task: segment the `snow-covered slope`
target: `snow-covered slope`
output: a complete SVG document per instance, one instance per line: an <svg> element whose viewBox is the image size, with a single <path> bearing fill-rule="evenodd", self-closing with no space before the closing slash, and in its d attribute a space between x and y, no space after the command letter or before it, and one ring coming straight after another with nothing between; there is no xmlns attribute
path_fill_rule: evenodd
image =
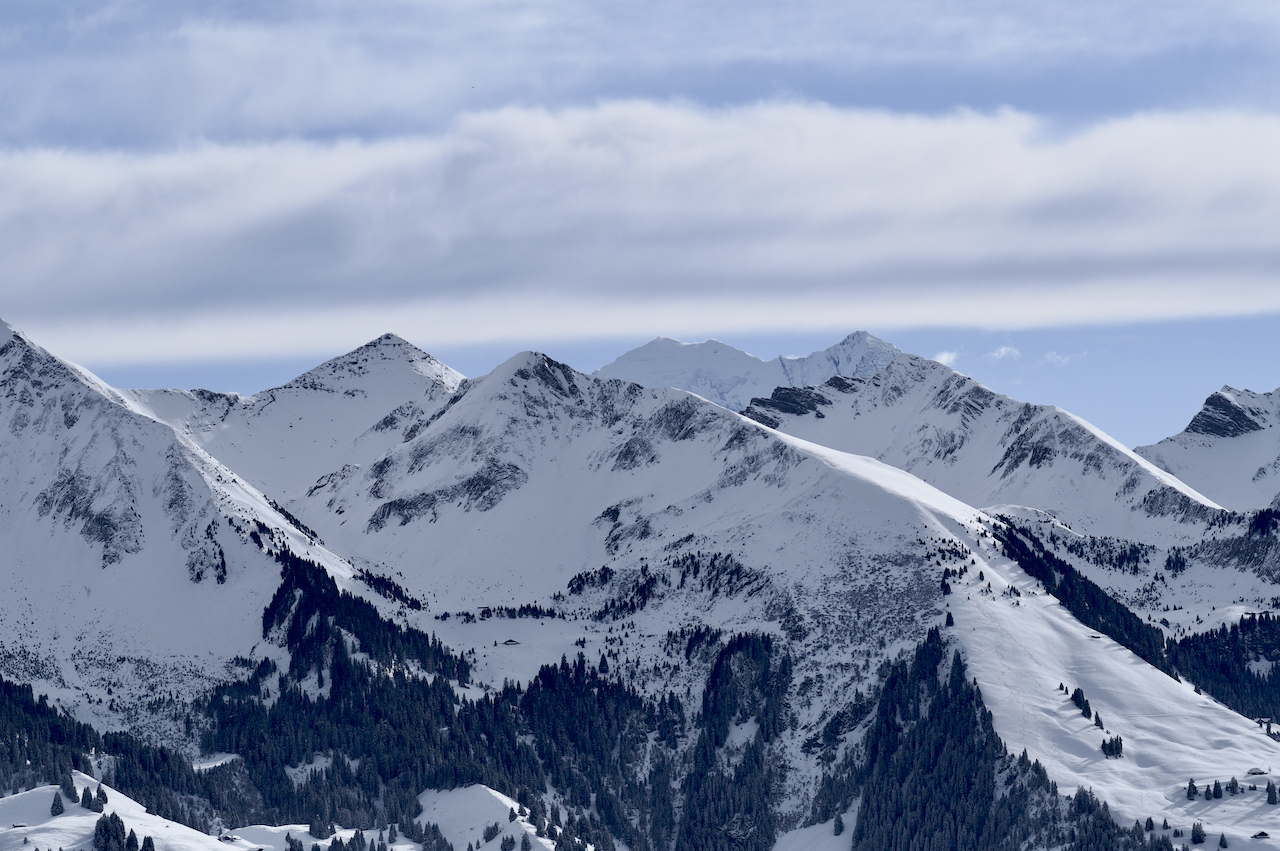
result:
<svg viewBox="0 0 1280 851"><path fill-rule="evenodd" d="M247 844L220 843L217 838L152 814L142 805L108 786L101 786L108 799L100 814L64 798L64 812L56 816L51 815L51 806L58 786L41 786L0 799L0 851L31 851L35 849L92 849L96 823L104 815L118 815L127 831L132 830L140 843L149 835L159 851L247 851ZM101 783L90 776L74 771L73 781L79 793L87 788L96 793ZM285 851L282 842L278 851Z"/></svg>
<svg viewBox="0 0 1280 851"><path fill-rule="evenodd" d="M82 719L113 728L159 722L143 706L154 700L188 701L210 684L232 676L231 658L248 653L261 639L261 610L279 582L279 566L260 548L287 545L342 573L344 566L281 516L261 493L184 437L84 370L58 359L6 324L0 346L0 542L0 675L35 686Z"/></svg>
<svg viewBox="0 0 1280 851"><path fill-rule="evenodd" d="M1203 523L1220 511L1218 505L1076 416L1053 406L1025 404L997 393L942 364L912 355L902 355L880 372L865 378L836 377L819 386L801 389L779 388L768 399L754 399L746 414L757 421L811 441L849 452L867 455L903 469L975 506L1025 506L1048 512L1079 531L1144 541L1175 541L1192 539L1203 533Z"/></svg>
<svg viewBox="0 0 1280 851"><path fill-rule="evenodd" d="M1255 510L1267 507L1280 497L1280 427L1280 390L1269 393L1257 393L1224 386L1221 390L1211 394L1184 431L1149 446L1138 447L1133 451L1158 467L1171 473L1222 505L1237 511Z"/></svg>
<svg viewBox="0 0 1280 851"><path fill-rule="evenodd" d="M870 375L887 365L901 353L897 348L860 330L830 348L797 358L778 357L767 362L715 340L698 343L685 343L663 336L627 353L593 373L604 378L618 378L650 387L671 387L690 391L731 410L740 411L755 397L769 394L776 386L801 387L819 383L835 375L858 376Z"/></svg>
<svg viewBox="0 0 1280 851"><path fill-rule="evenodd" d="M1084 627L1016 565L998 558L986 558L981 580L973 570L955 581L949 605L956 623L950 630L961 646L971 675L977 679L997 731L1014 754L1025 748L1065 790L1086 787L1108 802L1121 825L1150 816L1158 826L1164 820L1188 833L1191 822L1202 822L1211 838L1225 832L1233 848L1274 847L1246 839L1261 830L1280 836L1280 811L1265 804L1267 781L1280 778L1280 744L1265 735L1261 727L1202 694L1189 682L1180 682L1160 672L1112 640ZM1186 798L1188 780L1193 778L1201 789L1218 779L1225 786L1230 778L1261 788L1212 800ZM1104 726L1100 729L1072 703L1069 692L1079 687ZM1123 739L1123 759L1105 759L1100 742L1118 735ZM1265 776L1247 776L1253 767L1278 770Z"/></svg>
<svg viewBox="0 0 1280 851"><path fill-rule="evenodd" d="M203 391L141 390L123 391L139 408L177 428L212 455L275 499L298 494L313 484L317 476L355 460L378 455L409 436L442 407L464 378L458 373L395 335L387 334L362 347L324 363L284 385L247 397Z"/></svg>

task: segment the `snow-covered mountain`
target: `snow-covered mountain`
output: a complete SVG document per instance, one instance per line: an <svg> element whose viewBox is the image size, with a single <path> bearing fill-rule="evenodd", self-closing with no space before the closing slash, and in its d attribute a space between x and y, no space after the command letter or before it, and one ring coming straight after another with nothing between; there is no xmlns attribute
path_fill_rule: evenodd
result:
<svg viewBox="0 0 1280 851"><path fill-rule="evenodd" d="M526 352L464 387L438 419L370 466L329 477L293 508L337 546L402 566L405 588L456 616L435 628L453 644L486 648L476 660L476 679L493 684L532 677L529 641L553 658L575 639L591 659L616 647L611 613L623 613L630 628L618 659L623 675L655 695L698 692L703 672L695 665L670 667L670 638L699 628L773 634L795 664L794 681L811 684L792 698L795 723L774 748L790 767L783 815L795 820L812 805L810 782L826 757L804 746L859 688L869 688L879 663L914 644L951 609L957 624L954 634L991 703L997 730L1015 752L1026 746L1063 785L1094 788L1126 814L1187 812L1168 791L1186 775L1212 776L1280 749L1256 728L1077 622L993 542L987 516L896 467L770 431L685 393L584 376L542 355ZM1143 464L1068 415L1051 409L1023 428L1095 439L1093 457L1130 465L1119 479L1146 474L1147 493L1167 488L1215 511L1165 474L1147 474ZM1141 783L1132 764L1080 759L1104 738L1055 687L1060 681L1084 686L1116 730L1144 754ZM552 601L568 618L546 627L481 616L486 608ZM1124 503L1113 469L1075 459L1090 476L1108 475L1108 499L1122 511L1141 510L1143 493ZM1206 751L1199 738L1200 724L1243 738L1223 752ZM936 582L943 565L971 564L949 603ZM713 553L723 560L720 569L697 580L692 568ZM961 402L968 426L979 430L976 412ZM933 369L918 359L906 359L904 368ZM1164 708L1157 719L1149 715L1152 700ZM1009 413L993 403L992 418Z"/></svg>
<svg viewBox="0 0 1280 851"><path fill-rule="evenodd" d="M316 794L318 820L334 818L329 802L305 784L311 771L353 796L345 811L402 820L419 814L377 810L406 791L381 777L397 759L340 752L362 717L394 743L401 705L361 712L343 688L363 676L431 696L413 708L443 718L422 733L442 764L414 769L446 786L462 784L444 755L456 737L473 752L508 748L511 775L483 775L485 783L536 788L544 812L563 805L579 823L620 817L664 848L732 829L735 846L819 847L834 840L836 814L855 823L876 775L858 775L873 730L905 661L939 634L964 660L988 707L994 731L1014 755L1025 749L1067 793L1091 787L1122 820L1197 821L1238 841L1277 822L1255 793L1220 805L1185 798L1185 778L1242 777L1251 765L1280 765L1280 746L1251 722L1155 666L1074 615L1003 541L1012 533L978 505L1014 503L1067 562L1088 565L1050 535L1161 535L1163 548L1225 534L1227 512L1066 412L1013 402L931 361L900 355L874 375L780 390L742 416L687 391L581 374L541 353L520 353L484 377L467 380L389 335L256 397L162 391L117 391L6 327L0 351L0 541L4 541L0 674L35 685L80 718L194 746L192 729L229 735L237 701L250 708L247 737L226 749L248 754L269 728L283 739L228 786L296 802ZM521 697L585 682L597 674L634 691L642 726L597 743L617 775L589 771L566 737L539 741L533 710L513 721ZM1274 592L1275 577L1207 569L1193 556L1180 581L1210 590L1173 616L1176 625L1240 614L1225 602ZM475 805L486 823L450 827L456 846L496 819L491 841L529 835L528 817L489 789L442 797L413 788L420 806L448 812ZM279 726L286 708L340 712L344 733L288 762L282 753L301 731ZM438 637L469 669L452 681L388 650L415 629ZM1105 723L1085 718L1059 683L1082 688ZM581 693L573 724L606 703L602 687ZM253 847L280 846L280 829L245 829ZM1122 734L1128 761L1100 758L1102 741ZM486 716L507 738L464 739ZM982 782L1015 782L1015 758ZM948 654L923 673L924 682L945 679ZM1271 528L1250 528L1251 546L1270 546ZM699 800L741 809L698 813ZM237 681L206 704L212 686Z"/></svg>
<svg viewBox="0 0 1280 851"><path fill-rule="evenodd" d="M1280 390L1261 394L1226 386L1210 395L1183 432L1148 446L1137 447L1134 451L1158 467L1171 473L1222 505L1240 511L1265 508L1280 498L1280 430L1275 427L1280 421Z"/></svg>
<svg viewBox="0 0 1280 851"><path fill-rule="evenodd" d="M833 376L863 376L872 374L889 364L901 351L862 330L851 334L835 345L805 357L780 357L766 361L715 340L698 343L686 343L666 337L660 337L623 355L594 373L598 377L623 379L650 387L671 387L686 390L735 411L744 409L753 397L766 396L776 387L802 387L820 383Z"/></svg>
<svg viewBox="0 0 1280 851"><path fill-rule="evenodd" d="M0 487L4 488L0 523L0 623L0 675L34 685L83 720L145 726L161 721L143 707L156 700L183 703L236 673L228 665L235 655L248 656L261 639L261 608L279 583L279 568L263 549L284 544L342 571L341 563L283 517L263 494L181 434L82 368L58 359L6 324L1 327L0 341Z"/></svg>
<svg viewBox="0 0 1280 851"><path fill-rule="evenodd" d="M1025 506L1049 513L1078 531L1139 540L1196 538L1206 522L1221 510L1214 502L1132 452L1089 423L1057 407L1022 403L994 391L942 364L913 355L902 355L886 368L869 377L836 377L817 387L778 389L769 397L754 399L745 414L768 426L823 445L874 458L908 471L973 506Z"/></svg>

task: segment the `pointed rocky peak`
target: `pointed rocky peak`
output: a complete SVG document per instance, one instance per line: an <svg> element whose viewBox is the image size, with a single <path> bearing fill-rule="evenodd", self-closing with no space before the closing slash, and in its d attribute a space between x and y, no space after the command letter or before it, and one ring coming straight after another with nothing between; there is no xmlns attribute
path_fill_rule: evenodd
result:
<svg viewBox="0 0 1280 851"><path fill-rule="evenodd" d="M587 377L566 364L555 360L540 352L526 351L517 354L500 365L486 378L486 383L493 381L509 386L540 387L559 397L567 399L581 397L580 381Z"/></svg>
<svg viewBox="0 0 1280 851"><path fill-rule="evenodd" d="M394 372L402 366L436 383L449 392L455 391L465 376L395 334L387 333L368 343L340 356L331 359L298 377L283 387L291 389L309 389L336 392L343 392L353 389L354 385L371 379L375 373Z"/></svg>
<svg viewBox="0 0 1280 851"><path fill-rule="evenodd" d="M1223 437L1236 437L1250 432L1262 430L1265 426L1265 411L1258 406L1247 404L1255 394L1225 386L1220 390L1210 395L1199 412L1195 415L1185 430L1189 434Z"/></svg>

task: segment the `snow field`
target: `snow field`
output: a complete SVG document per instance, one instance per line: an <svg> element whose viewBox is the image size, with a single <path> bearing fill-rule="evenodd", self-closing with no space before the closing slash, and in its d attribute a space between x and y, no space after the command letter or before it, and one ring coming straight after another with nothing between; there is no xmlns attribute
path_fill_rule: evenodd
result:
<svg viewBox="0 0 1280 851"><path fill-rule="evenodd" d="M1189 835L1192 822L1201 821L1211 839L1224 832L1234 847L1255 847L1246 838L1261 830L1280 837L1280 807L1265 805L1266 777L1248 777L1250 767L1280 767L1280 744L1268 738L1255 723L1196 693L1192 683L1175 681L1105 636L1086 628L1012 561L988 552L964 578L952 580L953 593L947 598L956 625L946 631L960 643L970 675L976 678L999 735L1014 755L1024 750L1042 763L1063 794L1084 786L1109 803L1113 815L1123 827L1150 815L1158 826L1164 818ZM1217 779L1225 785L1232 776L1243 784L1257 783L1261 789L1211 801L1187 801L1185 788L1192 777L1201 789ZM1070 693L1079 686L1095 715L1101 713L1106 729L1101 731L1070 701ZM1105 759L1100 748L1103 739L1116 735L1123 738L1123 758ZM1021 596L1004 594L1013 587Z"/></svg>

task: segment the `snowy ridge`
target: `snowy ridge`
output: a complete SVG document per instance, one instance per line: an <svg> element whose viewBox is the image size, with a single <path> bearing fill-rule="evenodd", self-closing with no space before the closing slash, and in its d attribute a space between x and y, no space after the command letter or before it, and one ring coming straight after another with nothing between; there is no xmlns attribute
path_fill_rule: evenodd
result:
<svg viewBox="0 0 1280 851"><path fill-rule="evenodd" d="M671 387L686 390L735 411L744 409L753 397L766 395L778 386L801 387L819 383L835 375L859 376L872 374L890 363L900 352L897 348L862 331L849 335L838 344L805 357L792 358L780 357L765 361L715 340L698 343L686 343L666 337L660 337L623 355L594 373L598 377L623 379L650 387Z"/></svg>
<svg viewBox="0 0 1280 851"><path fill-rule="evenodd" d="M212 455L276 499L294 496L311 486L319 476L355 458L373 457L394 445L440 410L464 379L460 374L395 335L387 334L347 354L328 361L282 386L247 397L203 391L137 390L126 392L132 402L150 415L173 426Z"/></svg>
<svg viewBox="0 0 1280 851"><path fill-rule="evenodd" d="M1048 512L1078 530L1139 540L1177 541L1202 535L1204 521L1220 511L1220 507L1165 471L1159 469L1085 421L1058 408L1021 403L993 391L942 364L912 355L902 355L885 369L867 378L836 377L819 386L802 389L778 388L769 399L754 399L746 414L764 424L822 445L877 458L914 474L971 505L1019 504Z"/></svg>
<svg viewBox="0 0 1280 851"><path fill-rule="evenodd" d="M1225 387L1210 395L1184 431L1149 446L1138 447L1133 451L1155 465L1182 479L1225 506L1238 511L1256 510L1267 507L1280 496L1280 429L1274 428L1280 421L1280 391L1261 393Z"/></svg>
<svg viewBox="0 0 1280 851"><path fill-rule="evenodd" d="M59 787L53 785L41 786L0 799L0 851L29 851L59 848L92 849L96 823L101 816L115 814L140 840L150 835L158 851L288 851L286 836L302 842L305 848L329 849L337 838L348 844L356 832L354 828L338 826L332 835L322 838L311 835L307 825L249 825L224 831L216 837L150 813L146 807L115 789L82 772L73 772L72 780L78 791L102 789L108 798L101 814L64 798L64 813L51 816L51 803ZM524 817L508 823L509 808L520 808L516 802L487 787L477 785L445 792L426 792L421 798L425 810L417 821L436 824L455 849L465 848L469 840L478 847L485 827L497 821L503 829L495 841L507 836L528 836L535 851L551 851L552 841L535 835L534 827ZM418 851L421 846L400 836L388 845L389 851ZM379 831L366 831L367 838L378 841Z"/></svg>

